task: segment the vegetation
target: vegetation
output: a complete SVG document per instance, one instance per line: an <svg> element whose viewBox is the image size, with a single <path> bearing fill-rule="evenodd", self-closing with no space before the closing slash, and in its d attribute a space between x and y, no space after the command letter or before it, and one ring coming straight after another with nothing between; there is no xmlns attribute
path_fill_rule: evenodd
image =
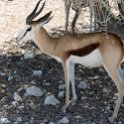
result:
<svg viewBox="0 0 124 124"><path fill-rule="evenodd" d="M92 1L92 0L90 2L90 13L95 16L94 17L95 22L94 25L95 31L103 31L117 34L119 36L124 40L124 0L96 0ZM93 15L92 17L91 15L91 21L92 19Z"/></svg>

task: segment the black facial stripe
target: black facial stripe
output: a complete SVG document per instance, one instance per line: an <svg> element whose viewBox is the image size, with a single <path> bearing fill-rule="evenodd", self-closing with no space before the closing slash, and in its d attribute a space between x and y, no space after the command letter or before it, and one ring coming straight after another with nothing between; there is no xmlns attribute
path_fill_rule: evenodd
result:
<svg viewBox="0 0 124 124"><path fill-rule="evenodd" d="M31 31L31 27L29 27L26 31L26 33L29 31Z"/></svg>
<svg viewBox="0 0 124 124"><path fill-rule="evenodd" d="M27 28L27 29L24 34L23 37L26 37L24 36L28 33L27 32L31 31L31 27Z"/></svg>

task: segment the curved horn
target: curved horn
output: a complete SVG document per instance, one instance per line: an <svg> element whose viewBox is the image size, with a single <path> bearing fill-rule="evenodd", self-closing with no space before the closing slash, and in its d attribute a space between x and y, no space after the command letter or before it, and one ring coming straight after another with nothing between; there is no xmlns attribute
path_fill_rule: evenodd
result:
<svg viewBox="0 0 124 124"><path fill-rule="evenodd" d="M39 5L42 0L39 0L34 9L31 13L26 19L26 24L30 25L34 22L32 20L39 15L42 10L43 10L45 3L45 1L39 11L36 13L37 10Z"/></svg>

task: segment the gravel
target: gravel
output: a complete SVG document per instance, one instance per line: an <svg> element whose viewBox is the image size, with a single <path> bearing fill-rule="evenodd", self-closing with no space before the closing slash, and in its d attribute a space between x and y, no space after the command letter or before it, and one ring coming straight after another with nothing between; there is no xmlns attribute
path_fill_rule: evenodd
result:
<svg viewBox="0 0 124 124"><path fill-rule="evenodd" d="M103 68L88 69L80 65L75 65L75 82L78 99L75 106L70 105L65 114L62 110L65 100L64 96L65 88L63 72L61 64L60 64L53 59L41 53L34 43L30 40L25 39L24 42L18 45L13 37L16 37L17 31L21 30L24 25L26 16L32 9L36 2L32 0L28 1L27 0L23 0L18 3L18 0L9 1L7 0L0 2L0 6L4 5L5 10L4 13L1 9L0 16L1 14L0 23L2 19L0 27L1 40L0 38L0 100L0 124L5 123L34 124L57 124L61 123L70 124L108 124L107 118L112 115L112 110L116 97L113 95L118 91L115 85ZM56 5L56 0L48 0L45 11L53 10L54 18L45 27L50 34L55 37L63 34L64 30L64 5L62 0L58 0L58 2ZM124 105L122 104L119 112L118 117L113 124L123 124L124 122L123 114L124 110ZM82 17L81 15L76 25L81 29L79 31L83 32L87 29L82 30ZM83 17L88 16L87 8L82 12ZM89 23L89 20L83 23ZM31 35L29 35L29 39L31 39ZM70 93L71 97L73 95Z"/></svg>

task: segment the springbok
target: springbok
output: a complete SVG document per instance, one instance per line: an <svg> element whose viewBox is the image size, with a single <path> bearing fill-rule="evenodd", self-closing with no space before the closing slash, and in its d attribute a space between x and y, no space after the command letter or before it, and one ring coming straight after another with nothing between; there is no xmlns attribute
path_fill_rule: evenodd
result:
<svg viewBox="0 0 124 124"><path fill-rule="evenodd" d="M124 46L120 38L114 34L98 32L96 33L89 33L77 35L70 34L66 34L58 38L54 38L50 36L46 30L44 29L43 25L47 23L52 19L51 15L52 11L51 11L42 17L34 21L34 20L40 13L43 9L45 4L44 2L42 6L39 10L37 10L41 0L36 4L36 7L26 19L26 23L28 26L24 33L21 37L17 37L17 41L19 41L25 36L28 31L32 31L32 33L34 41L41 51L46 54L54 58L58 61L61 62L64 70L65 83L66 85L65 104L64 108L66 111L66 109L69 105L71 103L70 96L70 85L71 83L72 93L72 97L73 95L72 102L73 102L77 99L76 90L75 92L74 73L74 64L77 63L81 64L88 67L98 67L103 65L106 70L116 85L118 90L118 100L116 101L116 105L114 109L113 115L109 119L110 122L114 122L113 121L117 116L124 94L124 84L122 80L119 75L119 69L124 57Z"/></svg>

